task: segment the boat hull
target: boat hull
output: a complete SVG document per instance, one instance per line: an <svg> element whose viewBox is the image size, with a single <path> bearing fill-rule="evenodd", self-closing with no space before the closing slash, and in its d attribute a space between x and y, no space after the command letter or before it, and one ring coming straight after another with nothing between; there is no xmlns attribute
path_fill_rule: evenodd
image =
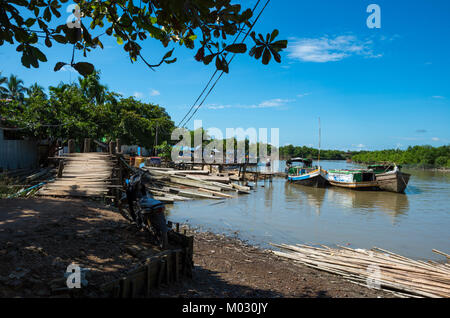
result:
<svg viewBox="0 0 450 318"><path fill-rule="evenodd" d="M288 176L287 180L293 183L311 187L322 188L326 188L329 184L329 183L327 179L323 174L325 173L322 171L317 170L310 173L297 176L289 175Z"/></svg>
<svg viewBox="0 0 450 318"><path fill-rule="evenodd" d="M410 174L405 173L398 171L393 172L389 172L376 175L376 180L380 189L386 191L394 192L399 193L403 193L405 190L409 181Z"/></svg>
<svg viewBox="0 0 450 318"><path fill-rule="evenodd" d="M372 181L352 182L344 182L332 180L328 180L331 185L340 187L353 189L358 190L379 190L378 184L377 181Z"/></svg>

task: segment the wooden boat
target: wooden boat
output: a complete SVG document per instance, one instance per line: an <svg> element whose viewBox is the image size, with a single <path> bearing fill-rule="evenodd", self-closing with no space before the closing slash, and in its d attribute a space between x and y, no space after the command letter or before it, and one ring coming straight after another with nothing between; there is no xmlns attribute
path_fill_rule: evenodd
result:
<svg viewBox="0 0 450 318"><path fill-rule="evenodd" d="M372 170L360 169L338 169L334 170L328 170L328 180L330 184L335 186L354 189L365 190L377 190L379 189L375 174Z"/></svg>
<svg viewBox="0 0 450 318"><path fill-rule="evenodd" d="M400 171L402 167L395 164L387 164L377 164L368 166L368 168L374 171L378 185L378 187L382 190L400 193L404 192L406 188L410 178L410 174L405 173Z"/></svg>
<svg viewBox="0 0 450 318"><path fill-rule="evenodd" d="M287 161L287 180L290 182L313 187L320 188L328 186L327 171L321 168L320 166L312 167L312 159L293 158ZM293 165L296 163L300 163L303 165Z"/></svg>

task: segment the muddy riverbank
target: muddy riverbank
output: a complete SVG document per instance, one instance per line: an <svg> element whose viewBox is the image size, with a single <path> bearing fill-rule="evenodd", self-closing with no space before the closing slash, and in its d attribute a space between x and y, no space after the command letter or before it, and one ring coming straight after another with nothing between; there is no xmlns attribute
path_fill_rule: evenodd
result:
<svg viewBox="0 0 450 318"><path fill-rule="evenodd" d="M145 234L138 231L119 214L99 203L73 199L51 199L33 198L25 199L2 200L0 204L0 251L1 255L0 270L0 297L65 297L69 296L65 287L65 270L68 264L75 263L90 270L87 277L89 284L87 288L118 278L138 264L141 258L157 252L151 244L146 242ZM339 277L292 263L276 256L267 251L250 245L236 238L204 232L187 228L187 234L194 236L194 262L193 277L171 286L162 286L153 292L152 297L184 297L189 298L218 297L222 298L235 297L272 297L393 297L388 293L374 290L353 284ZM103 297L95 288L84 293L82 297Z"/></svg>
<svg viewBox="0 0 450 318"><path fill-rule="evenodd" d="M188 234L194 236L194 260L193 279L168 288L163 288L154 293L152 297L174 297L197 298L209 297L218 298L239 297L252 298L256 297L283 298L365 298L394 297L391 293L371 289L351 283L341 277L293 263L278 257L267 251L248 244L236 238L195 230L188 230Z"/></svg>

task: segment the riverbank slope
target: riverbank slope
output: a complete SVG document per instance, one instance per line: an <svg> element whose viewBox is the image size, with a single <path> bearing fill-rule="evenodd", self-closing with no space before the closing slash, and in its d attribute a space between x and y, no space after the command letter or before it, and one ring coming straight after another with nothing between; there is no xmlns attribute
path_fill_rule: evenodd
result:
<svg viewBox="0 0 450 318"><path fill-rule="evenodd" d="M179 285L161 289L151 296L156 297L179 297L192 298L215 297L223 298L234 297L252 298L256 297L283 298L366 298L395 297L390 293L372 289L354 284L338 276L296 264L278 257L268 251L249 245L236 238L188 229L188 235L194 235L194 260L193 279L185 281Z"/></svg>

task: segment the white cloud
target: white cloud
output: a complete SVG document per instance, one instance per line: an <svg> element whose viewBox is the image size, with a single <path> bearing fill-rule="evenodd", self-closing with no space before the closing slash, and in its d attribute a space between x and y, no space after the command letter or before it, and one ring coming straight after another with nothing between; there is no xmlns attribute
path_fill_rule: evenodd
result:
<svg viewBox="0 0 450 318"><path fill-rule="evenodd" d="M361 143L356 145L351 145L354 147L359 149L360 150L367 147L365 146L367 145L365 145Z"/></svg>
<svg viewBox="0 0 450 318"><path fill-rule="evenodd" d="M441 139L437 137L434 137L430 139L433 141L438 141Z"/></svg>
<svg viewBox="0 0 450 318"><path fill-rule="evenodd" d="M258 104L246 105L231 105L213 104L209 104L206 108L214 110L230 108L239 108L248 109L269 108L275 108L283 106L290 102L291 102L295 101L291 99L287 99L275 98L276 99L272 99L264 101Z"/></svg>
<svg viewBox="0 0 450 318"><path fill-rule="evenodd" d="M436 95L434 96L432 96L432 98L437 99L445 99L445 97L444 96Z"/></svg>
<svg viewBox="0 0 450 318"><path fill-rule="evenodd" d="M134 91L133 96L138 99L143 98L144 94L141 92L135 92Z"/></svg>
<svg viewBox="0 0 450 318"><path fill-rule="evenodd" d="M153 89L150 91L150 95L153 96L159 96L160 94L161 93L157 90Z"/></svg>
<svg viewBox="0 0 450 318"><path fill-rule="evenodd" d="M276 98L278 99L273 99L264 101L257 105L253 105L250 107L248 108L265 108L274 107L278 107L282 106L291 101L292 100Z"/></svg>
<svg viewBox="0 0 450 318"><path fill-rule="evenodd" d="M74 68L69 65L65 65L60 69L63 71L67 71L75 73L79 74L78 73Z"/></svg>
<svg viewBox="0 0 450 318"><path fill-rule="evenodd" d="M312 62L321 63L339 61L353 55L358 55L373 58L381 57L381 54L374 54L372 48L373 42L370 40L361 41L356 36L350 35L341 35L343 36L329 37L313 38L291 39L292 43L288 46L289 57L298 60L305 62Z"/></svg>
<svg viewBox="0 0 450 318"><path fill-rule="evenodd" d="M298 94L297 97L301 98L307 96L311 94L312 93L300 93L302 94Z"/></svg>
<svg viewBox="0 0 450 318"><path fill-rule="evenodd" d="M233 106L229 105L223 105L215 104L211 104L206 107L208 109L216 110L219 109L230 108Z"/></svg>

